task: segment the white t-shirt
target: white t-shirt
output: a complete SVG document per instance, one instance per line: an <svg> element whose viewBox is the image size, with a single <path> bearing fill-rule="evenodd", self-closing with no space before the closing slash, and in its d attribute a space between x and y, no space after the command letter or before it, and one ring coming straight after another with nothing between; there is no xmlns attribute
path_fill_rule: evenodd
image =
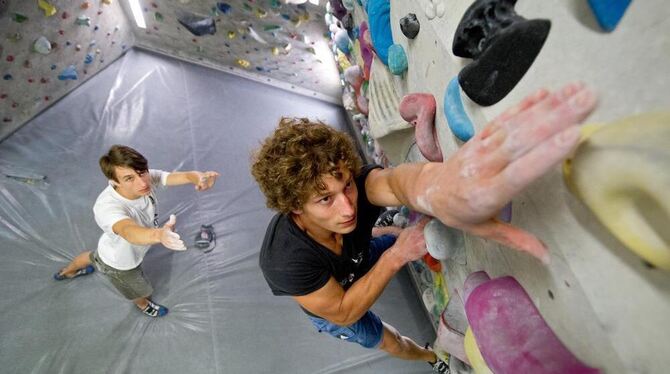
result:
<svg viewBox="0 0 670 374"><path fill-rule="evenodd" d="M139 266L151 245L138 245L132 244L112 231L112 226L121 220L130 218L141 226L150 228L158 227L157 216L157 201L154 193L157 188L165 188L168 172L151 169L149 171L151 187L151 194L132 200L128 199L122 196L110 185L100 193L93 207L95 221L103 231L98 243L97 251L100 258L104 263L118 270L129 270Z"/></svg>

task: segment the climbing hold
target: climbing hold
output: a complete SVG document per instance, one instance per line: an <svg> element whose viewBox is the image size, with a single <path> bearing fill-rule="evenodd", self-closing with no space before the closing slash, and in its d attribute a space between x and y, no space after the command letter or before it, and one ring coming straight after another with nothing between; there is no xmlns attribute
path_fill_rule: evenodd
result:
<svg viewBox="0 0 670 374"><path fill-rule="evenodd" d="M614 30L623 16L631 2L631 0L587 0L597 21L603 30L610 32Z"/></svg>
<svg viewBox="0 0 670 374"><path fill-rule="evenodd" d="M85 57L84 63L86 64L90 64L92 63L94 59L93 55L89 53Z"/></svg>
<svg viewBox="0 0 670 374"><path fill-rule="evenodd" d="M82 50L81 49L81 45L80 44L76 44L75 46L75 50L78 51Z"/></svg>
<svg viewBox="0 0 670 374"><path fill-rule="evenodd" d="M487 365L480 351L475 338L472 332L472 329L468 326L465 334L464 341L464 349L471 367L473 368L476 374L494 374L491 370Z"/></svg>
<svg viewBox="0 0 670 374"><path fill-rule="evenodd" d="M90 17L83 15L81 15L76 18L75 23L76 24L80 26L90 26Z"/></svg>
<svg viewBox="0 0 670 374"><path fill-rule="evenodd" d="M13 76L10 74L7 74L3 75L3 80L4 80L8 81L13 79Z"/></svg>
<svg viewBox="0 0 670 374"><path fill-rule="evenodd" d="M58 80L76 80L79 78L78 77L75 65L71 65L67 67L58 75Z"/></svg>
<svg viewBox="0 0 670 374"><path fill-rule="evenodd" d="M234 39L236 36L236 32L234 31L228 31L227 35L229 39Z"/></svg>
<svg viewBox="0 0 670 374"><path fill-rule="evenodd" d="M631 116L606 125L583 127L583 139L572 158L564 163L564 176L571 192L579 197L605 227L629 249L657 268L670 271L670 186L670 112L658 112Z"/></svg>
<svg viewBox="0 0 670 374"><path fill-rule="evenodd" d="M462 231L457 229L446 226L436 219L432 219L424 228L424 235L428 252L435 258L439 260L452 260L462 265L465 265L466 259L465 252L464 235Z"/></svg>
<svg viewBox="0 0 670 374"><path fill-rule="evenodd" d="M22 35L20 33L16 32L15 33L9 34L7 37L7 39L13 42L17 42L22 39Z"/></svg>
<svg viewBox="0 0 670 374"><path fill-rule="evenodd" d="M237 59L236 62L237 64L246 69L247 68L249 68L250 64L250 62L246 60L242 59Z"/></svg>
<svg viewBox="0 0 670 374"><path fill-rule="evenodd" d="M158 22L163 22L164 18L162 14L159 12L155 12L154 15L154 19Z"/></svg>
<svg viewBox="0 0 670 374"><path fill-rule="evenodd" d="M559 373L600 373L600 370L585 365L567 349L550 328L521 285L513 277L507 276L486 281L475 286L464 299L467 318L482 355L489 368L496 373L536 373L540 374Z"/></svg>
<svg viewBox="0 0 670 374"><path fill-rule="evenodd" d="M341 20L347 13L347 10L342 3L342 0L329 0L328 5L330 5L330 9L331 9L330 13L332 13L336 18Z"/></svg>
<svg viewBox="0 0 670 374"><path fill-rule="evenodd" d="M255 14L257 18L262 19L266 17L267 17L267 12L264 10L260 8L256 8L255 10Z"/></svg>
<svg viewBox="0 0 670 374"><path fill-rule="evenodd" d="M415 135L416 143L423 156L430 161L437 162L441 162L443 158L438 140L434 123L436 110L436 102L433 95L426 93L415 93L404 96L399 106L399 112L401 117L415 127Z"/></svg>
<svg viewBox="0 0 670 374"><path fill-rule="evenodd" d="M499 213L497 217L500 220L507 223L510 223L512 219L512 202L509 202L509 203L505 205Z"/></svg>
<svg viewBox="0 0 670 374"><path fill-rule="evenodd" d="M460 85L469 97L478 104L486 106L495 104L507 95L521 79L538 55L550 30L551 22L543 19L527 20L514 12L515 0L477 0L466 11L459 24L454 37L452 48L454 55L475 60L463 68L459 74Z"/></svg>
<svg viewBox="0 0 670 374"><path fill-rule="evenodd" d="M45 55L50 53L52 48L51 44L47 38L43 36L41 36L34 42L33 47L34 51Z"/></svg>
<svg viewBox="0 0 670 374"><path fill-rule="evenodd" d="M464 341L464 334L467 329L467 320L463 311L463 306L458 295L448 299L446 308L440 314L437 333L437 337L434 348L440 351L449 353L465 363L470 363L465 352ZM459 329L463 329L462 333Z"/></svg>
<svg viewBox="0 0 670 374"><path fill-rule="evenodd" d="M339 29L335 34L334 39L333 39L338 49L344 53L345 54L349 54L350 52L350 44L351 42L345 29Z"/></svg>
<svg viewBox="0 0 670 374"><path fill-rule="evenodd" d="M6 61L8 62L12 62L14 61L14 57L13 55L9 55L6 57Z"/></svg>
<svg viewBox="0 0 670 374"><path fill-rule="evenodd" d="M44 11L44 13L45 17L49 17L54 15L55 13L56 15L57 10L53 5L44 0L38 0L38 7Z"/></svg>
<svg viewBox="0 0 670 374"><path fill-rule="evenodd" d="M18 23L22 23L28 20L28 17L22 14L16 12L12 14L12 20Z"/></svg>
<svg viewBox="0 0 670 374"><path fill-rule="evenodd" d="M176 15L179 23L185 27L191 33L196 36L201 36L209 34L213 36L216 32L216 25L213 18L209 17L200 16L195 14L179 10Z"/></svg>
<svg viewBox="0 0 670 374"><path fill-rule="evenodd" d="M373 59L372 64L370 83L370 87L367 95L370 100L369 105L369 128L373 138L378 139L393 132L406 129L411 128L410 124L400 116L399 109L399 104L401 99L395 86L393 76L388 69L379 59Z"/></svg>
<svg viewBox="0 0 670 374"><path fill-rule="evenodd" d="M231 6L228 4L224 2L217 2L217 4L216 5L218 10L225 14L226 14L231 11Z"/></svg>
<svg viewBox="0 0 670 374"><path fill-rule="evenodd" d="M393 39L391 30L390 15L390 0L368 0L367 9L371 39L373 45L377 54L384 65L388 65L388 49L393 43Z"/></svg>
<svg viewBox="0 0 670 374"><path fill-rule="evenodd" d="M447 88L444 98L444 112L450 129L455 136L461 141L466 142L474 135L474 127L464 108L460 91L458 79L455 76L450 82Z"/></svg>
<svg viewBox="0 0 670 374"><path fill-rule="evenodd" d="M370 73L371 68L374 57L368 26L366 22L362 22L359 28L360 32L358 40L360 47L360 54L363 61L363 73L366 80L369 80L371 76Z"/></svg>
<svg viewBox="0 0 670 374"><path fill-rule="evenodd" d="M354 9L354 0L342 0L342 4L345 9L349 11L353 11Z"/></svg>
<svg viewBox="0 0 670 374"><path fill-rule="evenodd" d="M112 1L113 0L101 0L103 4L110 5L111 5Z"/></svg>
<svg viewBox="0 0 670 374"><path fill-rule="evenodd" d="M271 25L266 25L263 27L264 31L268 32L282 29L280 25L269 24Z"/></svg>
<svg viewBox="0 0 670 374"><path fill-rule="evenodd" d="M61 16L62 19L64 20L68 18L69 17L69 13L65 11L64 11Z"/></svg>
<svg viewBox="0 0 670 374"><path fill-rule="evenodd" d="M406 37L410 39L414 39L420 30L420 24L414 13L410 13L400 19L400 27L402 32Z"/></svg>
<svg viewBox="0 0 670 374"><path fill-rule="evenodd" d="M407 58L405 52L403 48L400 44L394 44L389 47L388 52L388 66L390 71L395 75L401 75L407 70L408 66Z"/></svg>
<svg viewBox="0 0 670 374"><path fill-rule="evenodd" d="M249 26L248 28L248 32L250 36L260 43L263 44L268 44L261 36L257 34L253 28Z"/></svg>
<svg viewBox="0 0 670 374"><path fill-rule="evenodd" d="M84 10L88 9L90 6L90 2L88 1L84 1L80 6L81 9Z"/></svg>

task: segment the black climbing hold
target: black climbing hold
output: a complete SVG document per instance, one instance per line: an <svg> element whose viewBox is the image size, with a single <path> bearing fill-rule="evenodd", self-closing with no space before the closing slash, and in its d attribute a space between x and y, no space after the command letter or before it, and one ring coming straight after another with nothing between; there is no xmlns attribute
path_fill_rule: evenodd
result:
<svg viewBox="0 0 670 374"><path fill-rule="evenodd" d="M548 35L551 25L551 21L541 19L527 20L514 12L515 0L477 0L465 13L456 31L452 48L453 53L457 56L475 59L460 71L459 82L464 92L475 102L483 106L493 105L505 97L521 79L539 53Z"/></svg>
<svg viewBox="0 0 670 374"><path fill-rule="evenodd" d="M413 13L409 13L404 17L400 19L400 27L402 32L406 37L410 39L414 39L419 32L420 28L420 24L415 14Z"/></svg>

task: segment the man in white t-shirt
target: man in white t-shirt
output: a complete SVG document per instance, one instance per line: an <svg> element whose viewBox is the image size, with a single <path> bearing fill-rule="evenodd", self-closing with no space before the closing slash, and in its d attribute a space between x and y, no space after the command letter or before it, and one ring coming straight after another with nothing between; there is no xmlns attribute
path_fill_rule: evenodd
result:
<svg viewBox="0 0 670 374"><path fill-rule="evenodd" d="M165 316L169 309L152 301L153 288L144 275L140 266L144 257L151 245L160 243L167 248L178 251L186 250L186 246L174 230L176 219L175 215L171 215L169 221L160 228L158 224L157 200L154 194L156 190L175 185L193 184L198 191L207 190L214 185L219 173L212 171L167 172L148 168L148 162L139 152L127 146L115 145L98 161L102 171L109 181L109 185L100 193L93 207L96 222L103 231L95 251L85 251L76 257L64 268L54 275L55 280L71 279L78 276L90 274L96 269L105 275L119 291L145 314L152 317Z"/></svg>

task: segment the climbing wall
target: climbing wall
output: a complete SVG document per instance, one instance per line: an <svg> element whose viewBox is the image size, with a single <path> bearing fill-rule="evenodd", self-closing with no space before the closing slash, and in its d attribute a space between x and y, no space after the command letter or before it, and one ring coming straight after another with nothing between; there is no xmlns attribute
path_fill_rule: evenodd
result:
<svg viewBox="0 0 670 374"><path fill-rule="evenodd" d="M439 148L446 159L497 115L539 88L557 89L570 81L581 80L598 92L599 105L586 122L610 123L629 116L670 109L670 95L667 89L670 83L670 8L662 1L634 1L620 13L624 16L605 30L586 1L541 2L519 0L514 8L517 14L528 20L543 19L550 22L550 29L528 69L503 97L492 103L478 103L465 92L457 77L474 59L455 56L452 46L458 26L472 1L417 0L412 1L390 0L389 20L393 40L380 47L375 43L374 26L370 38L375 49L387 48L392 44L400 46L389 50L387 64L380 63L380 53L376 50L371 72L359 89L348 83L344 89L367 102L370 113L362 113L359 107L349 106L352 121L362 133L361 139L371 159L390 165L426 160L426 155L417 147L414 127L399 122L399 114L394 111L403 95L419 92L433 94L437 103L435 126ZM441 234L442 242L452 246L453 256L435 264L433 260L411 266L420 284L442 287L444 281L448 296L440 301L435 298L444 291L423 293L423 299L437 327L446 299L458 299L463 315L464 283L468 274L485 270L492 279L510 275L519 283L539 315L567 349L586 365L610 373L664 373L670 363L666 348L670 342L670 274L642 258L619 241L581 200L566 187L561 171L558 167L534 183L513 200L505 218L538 236L550 249L551 263L545 266L535 259L492 242L452 229ZM385 1L370 0L348 4L356 25L349 30L349 61L363 68L364 47L359 42L364 22L369 24ZM469 131L454 126L445 116L445 101L462 105L460 116L472 122ZM413 12L421 28L414 39L405 36L400 27L400 19ZM662 215L651 216L649 225L660 228L660 237L667 239L668 219ZM517 44L508 54L521 53L525 45ZM661 162L657 173L667 173L669 165ZM667 150L656 149L660 162ZM616 1L605 5L613 7L627 2ZM456 82L450 94L448 89L450 82ZM508 71L502 70L496 73L499 78ZM514 324L497 326L505 330Z"/></svg>
<svg viewBox="0 0 670 374"><path fill-rule="evenodd" d="M4 138L25 122L77 87L123 54L133 43L133 35L123 11L116 0L74 1L32 1L4 0L0 9L0 138Z"/></svg>
<svg viewBox="0 0 670 374"><path fill-rule="evenodd" d="M327 30L324 20L325 8L306 3L297 5L277 0L271 1L229 0L225 2L178 1L141 1L146 30L135 27L139 47L159 52L200 64L216 68L313 97L336 103L341 102L341 86L327 41ZM211 25L200 30L189 31L189 23L195 25L199 22Z"/></svg>

